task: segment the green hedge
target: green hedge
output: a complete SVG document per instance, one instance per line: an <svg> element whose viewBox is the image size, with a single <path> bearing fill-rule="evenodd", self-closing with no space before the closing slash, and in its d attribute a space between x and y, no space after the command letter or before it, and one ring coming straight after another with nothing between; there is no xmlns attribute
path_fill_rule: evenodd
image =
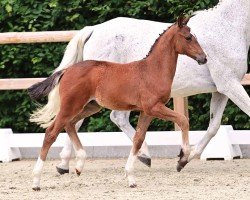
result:
<svg viewBox="0 0 250 200"><path fill-rule="evenodd" d="M75 30L80 29L87 25L92 25L100 23L119 16L123 16L167 22L172 22L181 12L190 13L196 10L208 8L216 4L218 0L185 0L171 0L167 1L161 0L146 0L142 1L134 0L127 1L119 0L105 0L107 1L93 0L89 1L85 0L65 1L67 0L46 0L42 1L28 0L0 0L0 32L11 32L65 30ZM0 45L0 78L35 77L47 77L57 67L61 60L66 43L52 43L46 44ZM29 115L35 108L35 102L30 101L26 91L0 91L0 127L11 127L14 132L42 132L45 131L34 124L29 123ZM190 98L189 104L191 129L206 129L209 119L209 101L210 95L199 95ZM110 111L103 109L100 113L86 120L81 130L84 131L115 131L119 129L109 120L109 115ZM230 102L223 119L223 123L233 124L235 128L246 129L250 129L249 117L246 115ZM154 120L149 130L168 130L173 129L173 123ZM131 119L134 126L139 113L133 113ZM168 104L172 107L172 101Z"/></svg>

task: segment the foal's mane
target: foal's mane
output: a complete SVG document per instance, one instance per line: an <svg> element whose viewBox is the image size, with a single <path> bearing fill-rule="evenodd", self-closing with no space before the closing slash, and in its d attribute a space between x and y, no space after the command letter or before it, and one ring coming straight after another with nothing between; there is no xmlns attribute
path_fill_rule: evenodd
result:
<svg viewBox="0 0 250 200"><path fill-rule="evenodd" d="M177 23L174 23L166 29L160 34L159 35L159 36L155 41L153 45L151 47L148 53L144 59L148 57L153 50L156 45L161 37L161 36L165 34L165 32L167 32L172 26L176 24Z"/></svg>

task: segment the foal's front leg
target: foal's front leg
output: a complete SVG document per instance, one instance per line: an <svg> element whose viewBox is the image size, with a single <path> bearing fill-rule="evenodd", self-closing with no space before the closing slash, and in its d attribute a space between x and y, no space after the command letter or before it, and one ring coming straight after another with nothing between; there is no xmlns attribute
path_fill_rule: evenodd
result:
<svg viewBox="0 0 250 200"><path fill-rule="evenodd" d="M169 120L173 122L178 124L182 131L182 148L179 156L180 158L177 165L177 169L178 173L189 161L188 158L190 154L189 137L189 123L187 118L183 115L168 108L162 103L158 103L154 106L145 110L147 110L147 114L157 118L165 120Z"/></svg>
<svg viewBox="0 0 250 200"><path fill-rule="evenodd" d="M139 151L145 139L146 132L153 118L149 116L148 116L143 112L141 112L139 117L135 135L134 136L133 141L133 145L125 167L125 172L129 182L129 186L132 188L136 187L136 184L133 171L134 171L134 164L137 157Z"/></svg>

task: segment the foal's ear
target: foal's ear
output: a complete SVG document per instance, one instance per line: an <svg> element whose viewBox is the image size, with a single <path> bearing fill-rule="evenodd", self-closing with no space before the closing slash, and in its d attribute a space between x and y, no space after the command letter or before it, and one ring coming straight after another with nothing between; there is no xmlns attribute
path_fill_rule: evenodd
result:
<svg viewBox="0 0 250 200"><path fill-rule="evenodd" d="M187 25L188 21L189 21L190 17L186 17L182 14L178 17L177 21L179 28L181 28L186 25Z"/></svg>
<svg viewBox="0 0 250 200"><path fill-rule="evenodd" d="M191 17L189 15L188 17L184 17L182 24L183 22L183 25L187 25L187 24Z"/></svg>
<svg viewBox="0 0 250 200"><path fill-rule="evenodd" d="M184 19L185 18L183 14L182 14L178 17L177 21L178 27L181 28L183 27L183 23L182 23Z"/></svg>

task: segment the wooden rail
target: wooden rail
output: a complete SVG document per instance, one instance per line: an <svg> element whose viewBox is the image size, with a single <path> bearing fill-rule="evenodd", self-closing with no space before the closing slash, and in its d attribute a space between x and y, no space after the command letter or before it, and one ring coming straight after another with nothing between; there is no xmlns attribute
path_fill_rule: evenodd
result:
<svg viewBox="0 0 250 200"><path fill-rule="evenodd" d="M7 44L34 43L54 42L67 42L79 31L45 31L43 32L14 32L0 33L0 44Z"/></svg>
<svg viewBox="0 0 250 200"><path fill-rule="evenodd" d="M36 83L44 80L46 78L13 78L11 79L0 79L0 90L17 90L26 89L32 85ZM174 104L179 106L176 106L178 107L174 109L179 112L184 113L187 115L189 115L188 114L187 110L184 109L188 104L187 100L183 100L186 98L180 97L178 97L174 98ZM250 74L246 74L242 80L241 83L243 85L250 85ZM184 105L186 106L181 106Z"/></svg>
<svg viewBox="0 0 250 200"><path fill-rule="evenodd" d="M44 80L46 78L16 78L12 79L0 79L0 90L17 90L26 89L32 85L38 82L40 82Z"/></svg>
<svg viewBox="0 0 250 200"><path fill-rule="evenodd" d="M241 82L242 85L250 85L250 74L246 74L243 78Z"/></svg>
<svg viewBox="0 0 250 200"><path fill-rule="evenodd" d="M75 31L74 30L70 31L56 31L34 32L16 32L0 33L0 44L10 44L31 43L55 42L67 42L71 40L71 38L79 31ZM15 90L26 89L32 85L45 79L43 78L16 78L14 79L0 79L0 90ZM174 98L174 110L179 112L188 116L188 101L187 97L184 98L180 97L176 97L178 98ZM250 85L250 74L246 74L242 80L242 85ZM178 126L175 125L175 129L178 130Z"/></svg>

